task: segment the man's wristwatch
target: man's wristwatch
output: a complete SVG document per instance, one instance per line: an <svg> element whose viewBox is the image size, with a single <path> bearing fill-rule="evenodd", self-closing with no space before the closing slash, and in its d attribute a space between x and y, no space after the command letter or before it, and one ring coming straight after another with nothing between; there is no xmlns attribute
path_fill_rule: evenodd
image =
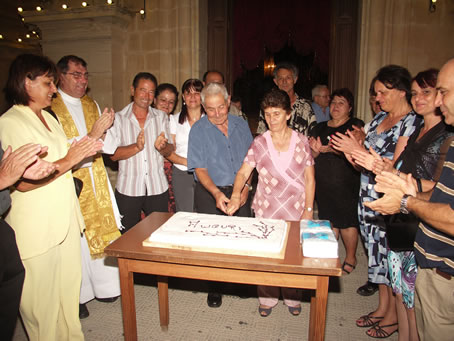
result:
<svg viewBox="0 0 454 341"><path fill-rule="evenodd" d="M246 185L248 187L248 191L251 192L253 189L252 185L251 185L247 183L245 183L245 187Z"/></svg>
<svg viewBox="0 0 454 341"><path fill-rule="evenodd" d="M404 194L401 200L400 207L400 212L404 214L409 214L409 211L407 206L408 200L408 198L412 195Z"/></svg>

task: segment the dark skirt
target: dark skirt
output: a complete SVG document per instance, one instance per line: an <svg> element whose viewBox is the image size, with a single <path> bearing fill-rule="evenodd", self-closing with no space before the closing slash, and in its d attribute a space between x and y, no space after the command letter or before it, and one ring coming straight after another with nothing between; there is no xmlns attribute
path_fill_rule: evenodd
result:
<svg viewBox="0 0 454 341"><path fill-rule="evenodd" d="M360 175L342 155L337 155L333 153L324 153L317 156L315 164L316 190L316 200L318 207L318 211L319 219L327 220L331 221L333 227L341 229L351 227L358 227L358 212L357 210L359 197L360 179Z"/></svg>

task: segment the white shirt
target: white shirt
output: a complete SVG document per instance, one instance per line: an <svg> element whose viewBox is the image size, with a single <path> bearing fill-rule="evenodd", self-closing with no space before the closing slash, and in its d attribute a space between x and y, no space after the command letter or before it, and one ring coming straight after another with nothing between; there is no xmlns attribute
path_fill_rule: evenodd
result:
<svg viewBox="0 0 454 341"><path fill-rule="evenodd" d="M154 143L158 135L164 132L167 139L169 137L169 121L167 115L162 111L149 107L148 114L144 125L145 141L145 145L143 150L125 160L120 160L116 189L122 194L129 196L135 196L156 195L164 193L168 188L168 183L164 171L164 160L160 153L154 148ZM133 104L132 102L123 109L115 114L115 120L113 126L108 130L104 143L104 152L113 154L118 147L130 145L136 143L139 134L141 130L140 126L132 110Z"/></svg>
<svg viewBox="0 0 454 341"><path fill-rule="evenodd" d="M191 127L188 120L186 119L183 124L180 124L178 120L179 120L180 113L169 116L169 129L171 135L176 135L174 143L176 148L175 153L179 156L187 158L188 148L188 144L189 134ZM187 167L183 165L179 164L174 164L177 168L183 171L187 171Z"/></svg>

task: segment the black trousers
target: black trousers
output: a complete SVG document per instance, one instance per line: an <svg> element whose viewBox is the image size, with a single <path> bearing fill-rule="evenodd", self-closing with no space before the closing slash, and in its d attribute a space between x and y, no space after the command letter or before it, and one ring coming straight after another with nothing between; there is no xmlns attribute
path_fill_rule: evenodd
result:
<svg viewBox="0 0 454 341"><path fill-rule="evenodd" d="M195 211L198 213L214 214L221 215L226 215L216 207L216 202L214 198L211 193L206 190L200 182L196 182L194 197L194 201ZM250 196L247 201L234 215L242 217L251 217L250 200ZM225 197L230 198L232 194L233 188L232 186L227 186L223 187L217 187L227 196Z"/></svg>
<svg viewBox="0 0 454 341"><path fill-rule="evenodd" d="M25 275L25 271L17 247L15 235L14 231L4 220L0 218L0 340L12 340L18 316L23 284Z"/></svg>
<svg viewBox="0 0 454 341"><path fill-rule="evenodd" d="M213 196L203 186L200 182L196 182L194 197L194 201L195 211L198 213L214 214L221 215L226 215L216 207L216 202ZM250 197L247 201L235 214L235 216L246 217L251 217L250 202ZM226 288L224 287L225 283L217 282L209 282L209 292L216 293L222 293ZM227 198L230 198L233 190L233 186L217 187L225 194ZM238 291L244 290L244 285L236 286Z"/></svg>
<svg viewBox="0 0 454 341"><path fill-rule="evenodd" d="M141 212L143 211L147 216L153 212L168 212L168 203L169 197L168 190L161 194L157 195L132 197L121 194L116 189L115 193L115 197L118 205L119 211L122 216L121 222L124 229L121 230L122 235L124 233L141 221Z"/></svg>

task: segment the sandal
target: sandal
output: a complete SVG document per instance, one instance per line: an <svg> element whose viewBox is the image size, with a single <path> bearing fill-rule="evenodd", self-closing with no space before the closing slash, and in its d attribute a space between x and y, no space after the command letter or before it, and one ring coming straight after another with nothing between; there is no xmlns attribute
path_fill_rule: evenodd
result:
<svg viewBox="0 0 454 341"><path fill-rule="evenodd" d="M258 311L259 309L259 313L261 317L266 317L270 315L272 311L272 307L266 308L261 307L263 306L259 306Z"/></svg>
<svg viewBox="0 0 454 341"><path fill-rule="evenodd" d="M292 316L296 316L300 315L302 308L300 304L299 306L295 307L288 306L288 309L290 313Z"/></svg>
<svg viewBox="0 0 454 341"><path fill-rule="evenodd" d="M372 312L370 313L362 316L357 320L356 321L356 326L361 328L366 327L373 327L379 323L384 317L378 317L370 315L374 312ZM377 321L375 321L371 320L373 319Z"/></svg>
<svg viewBox="0 0 454 341"><path fill-rule="evenodd" d="M351 273L356 267L356 265L353 265L345 261L344 261L341 267L342 271L344 271L347 275ZM351 270L349 270L345 267L347 266L351 268Z"/></svg>
<svg viewBox="0 0 454 341"><path fill-rule="evenodd" d="M398 332L398 328L397 328L390 333L384 330L383 328L395 326L399 325L397 324L399 323L396 323L392 324L380 326L379 324L374 325L371 329L370 329L366 331L366 334L371 337L374 338L382 339L387 338L394 334L394 333ZM371 335L370 331L375 331L375 335Z"/></svg>

